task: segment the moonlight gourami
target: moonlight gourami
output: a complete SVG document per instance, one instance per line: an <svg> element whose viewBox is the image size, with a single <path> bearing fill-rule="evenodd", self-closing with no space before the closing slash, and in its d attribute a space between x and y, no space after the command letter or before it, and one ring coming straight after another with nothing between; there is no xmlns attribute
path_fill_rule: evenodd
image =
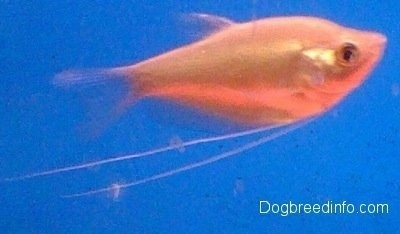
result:
<svg viewBox="0 0 400 234"><path fill-rule="evenodd" d="M127 85L127 92L122 98L109 112L118 117L125 110L141 100L149 97L168 101L252 129L245 131L213 137L181 142L180 147L236 137L273 129L277 131L247 144L194 163L129 183L118 185L118 189L129 187L165 177L208 164L244 151L288 133L327 111L355 89L360 86L382 57L386 43L386 36L375 32L363 31L345 27L321 18L297 16L269 18L243 23L236 23L221 17L202 14L194 14L190 16L208 23L212 28L212 32L200 40L195 42L132 65L110 68L65 71L57 75L54 81L56 85L65 87L91 85L112 80L123 80ZM9 180L23 179L69 171L134 158L148 156L176 148L176 146L167 146L140 153L115 157L107 159L15 177ZM116 186L112 186L75 194L70 196L80 196L115 190Z"/></svg>

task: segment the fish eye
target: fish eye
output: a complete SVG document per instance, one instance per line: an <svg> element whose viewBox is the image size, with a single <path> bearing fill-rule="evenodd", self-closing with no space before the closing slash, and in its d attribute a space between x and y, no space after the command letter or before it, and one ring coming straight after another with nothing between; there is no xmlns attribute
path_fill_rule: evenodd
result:
<svg viewBox="0 0 400 234"><path fill-rule="evenodd" d="M354 65L357 61L359 56L359 52L357 47L354 44L350 43L344 43L336 52L336 57L339 64L345 66L349 66Z"/></svg>

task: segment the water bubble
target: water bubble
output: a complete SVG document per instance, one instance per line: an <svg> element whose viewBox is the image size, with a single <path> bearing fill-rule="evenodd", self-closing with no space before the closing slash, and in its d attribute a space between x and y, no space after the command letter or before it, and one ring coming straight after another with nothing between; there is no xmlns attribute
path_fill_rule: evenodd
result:
<svg viewBox="0 0 400 234"><path fill-rule="evenodd" d="M391 92L393 96L397 97L400 93L400 85L397 83L393 83L395 84L392 84L391 88Z"/></svg>
<svg viewBox="0 0 400 234"><path fill-rule="evenodd" d="M241 177L237 177L239 178L236 178L234 185L233 193L235 197L236 196L242 194L244 191L245 187L243 179Z"/></svg>
<svg viewBox="0 0 400 234"><path fill-rule="evenodd" d="M183 142L181 138L178 136L174 136L170 138L169 144L170 146L176 148L180 153L184 153L185 151L185 147L183 146Z"/></svg>
<svg viewBox="0 0 400 234"><path fill-rule="evenodd" d="M115 183L111 185L110 188L110 194L113 200L115 201L119 198L121 191L121 186L119 184Z"/></svg>

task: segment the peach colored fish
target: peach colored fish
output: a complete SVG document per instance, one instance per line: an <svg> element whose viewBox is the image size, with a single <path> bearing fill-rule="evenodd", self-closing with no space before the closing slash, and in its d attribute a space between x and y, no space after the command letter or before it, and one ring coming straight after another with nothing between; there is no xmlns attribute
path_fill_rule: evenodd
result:
<svg viewBox="0 0 400 234"><path fill-rule="evenodd" d="M56 76L56 83L65 86L93 83L110 79L125 79L130 85L130 92L116 109L121 110L143 98L156 97L180 104L214 116L247 126L254 126L254 130L217 137L183 142L184 146L236 137L287 125L284 129L238 148L212 157L208 159L127 184L118 185L118 188L128 187L168 176L228 157L285 134L300 126L299 122L309 120L327 111L355 89L364 81L383 55L387 37L375 32L363 31L345 27L321 18L299 16L270 18L244 23L236 23L224 18L202 14L195 14L192 16L207 21L215 26L215 31L199 41L132 65L114 68L83 71L66 71ZM163 148L137 154L124 156L31 174L18 179L51 174L149 155L173 149L168 146ZM87 195L111 190L110 187L78 194L72 196Z"/></svg>
<svg viewBox="0 0 400 234"><path fill-rule="evenodd" d="M240 123L263 126L280 123L288 123L322 113L330 108L362 83L382 55L385 45L386 37L378 33L361 31L344 27L323 19L311 17L283 17L279 18L269 18L240 24L225 22L223 29L199 41L133 65L129 66L94 71L94 75L89 73L83 76L79 73L62 73L58 78L60 82L73 83L83 79L90 79L102 74L121 76L125 76L132 85L132 92L135 98L157 97L169 100Z"/></svg>

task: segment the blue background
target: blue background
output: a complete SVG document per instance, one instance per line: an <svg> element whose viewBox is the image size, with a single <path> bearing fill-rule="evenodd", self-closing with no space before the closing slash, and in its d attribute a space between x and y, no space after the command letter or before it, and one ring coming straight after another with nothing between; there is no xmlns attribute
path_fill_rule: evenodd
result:
<svg viewBox="0 0 400 234"><path fill-rule="evenodd" d="M249 21L255 16L259 18L282 15L308 15L324 17L348 26L379 31L388 36L388 43L384 58L365 83L340 104L313 123L284 137L223 161L164 179L121 191L120 198L114 199L107 194L65 200L61 195L130 181L186 163L192 159L217 153L245 143L245 138L187 148L184 153L171 152L152 157L46 177L0 184L0 232L8 233L229 233L309 231L328 232L335 230L342 232L400 232L400 149L400 96L396 90L399 84L400 7L396 1L246 1L242 0L186 1L121 1L11 1L1 0L0 8L0 178L4 178L152 148L167 144L173 135L188 140L203 135L200 125L187 128L179 124L180 119L174 120L177 124L149 116L148 108L152 101L140 103L131 109L99 137L93 140L84 140L77 135L76 127L84 118L84 107L74 93L53 87L50 82L55 73L70 68L114 66L133 63L180 46L189 41L180 22L176 20L180 13L202 12L224 16L237 21ZM259 199L283 204L290 200L296 203L323 203L327 201L354 203L389 203L389 214L317 215L296 214L283 217L273 214L259 215ZM168 109L158 115L168 115Z"/></svg>

